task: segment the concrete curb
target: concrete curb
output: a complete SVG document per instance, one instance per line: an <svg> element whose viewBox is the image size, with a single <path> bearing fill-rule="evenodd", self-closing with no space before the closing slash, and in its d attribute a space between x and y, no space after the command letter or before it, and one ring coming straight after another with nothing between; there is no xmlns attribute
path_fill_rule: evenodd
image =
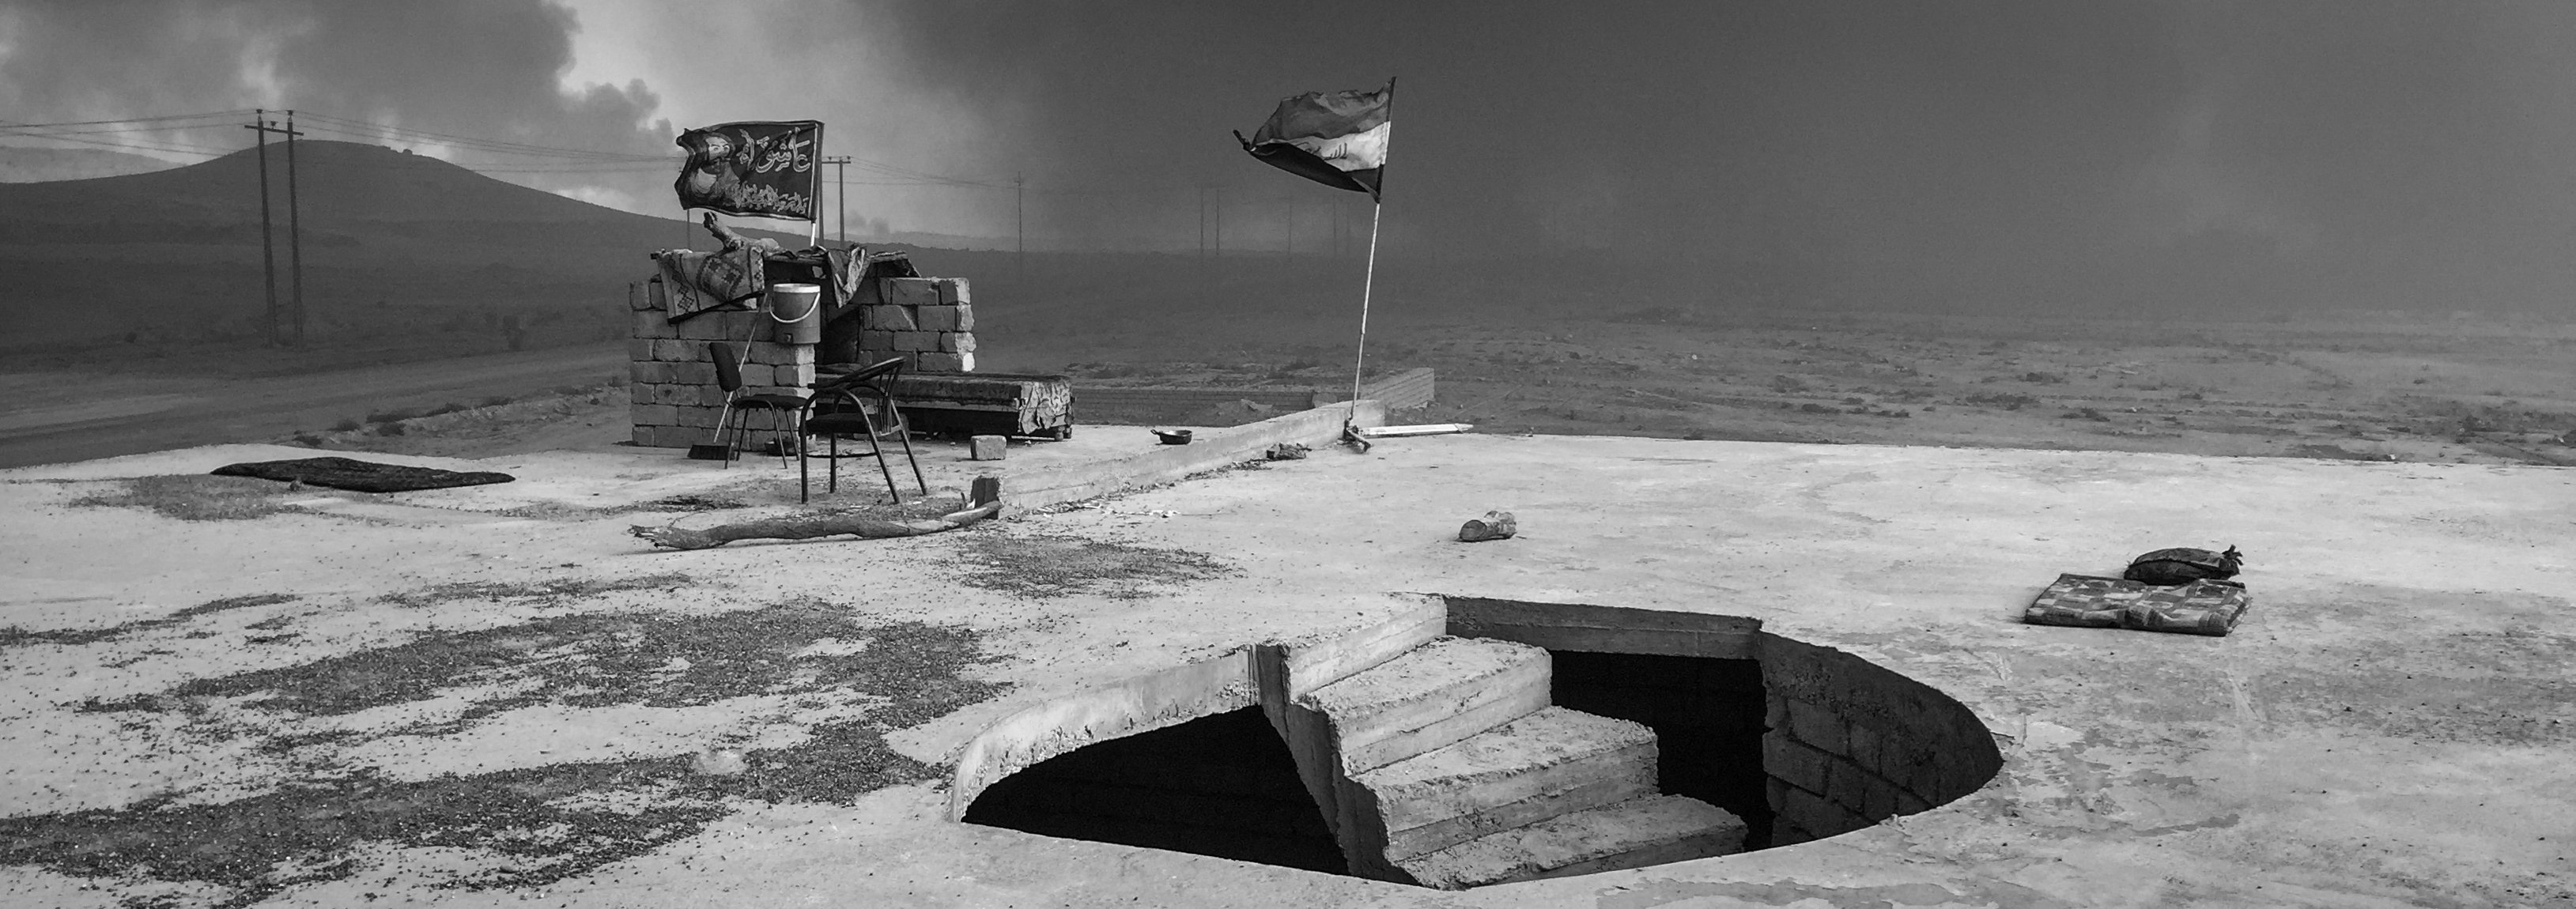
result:
<svg viewBox="0 0 2576 909"><path fill-rule="evenodd" d="M1377 400L1360 400L1354 414L1348 403L1288 414L1255 423L1206 433L1191 445L1168 447L1131 458L1048 469L1005 477L1001 494L1006 513L1092 498L1130 488L1156 484L1258 458L1273 445L1290 441L1320 447L1338 441L1346 418L1361 428L1385 425L1385 409Z"/></svg>

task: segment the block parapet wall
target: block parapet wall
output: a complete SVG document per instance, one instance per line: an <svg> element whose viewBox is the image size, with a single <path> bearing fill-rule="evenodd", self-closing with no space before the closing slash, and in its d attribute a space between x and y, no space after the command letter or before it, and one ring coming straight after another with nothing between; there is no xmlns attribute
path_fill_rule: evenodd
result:
<svg viewBox="0 0 2576 909"><path fill-rule="evenodd" d="M815 345L786 343L787 330L761 310L708 312L674 325L668 321L667 297L659 280L630 284L630 307L633 325L630 347L631 440L638 446L671 448L718 441L714 434L723 415L726 395L719 385L708 343L725 341L736 350L746 394L808 394L814 378ZM767 446L775 436L766 416L753 416L743 442L747 451Z"/></svg>
<svg viewBox="0 0 2576 909"><path fill-rule="evenodd" d="M836 354L851 357L850 362L871 364L890 359L903 360L907 372L974 372L976 367L975 319L969 282L963 278L887 277L862 282L851 303L862 310L855 316L860 322L854 347Z"/></svg>

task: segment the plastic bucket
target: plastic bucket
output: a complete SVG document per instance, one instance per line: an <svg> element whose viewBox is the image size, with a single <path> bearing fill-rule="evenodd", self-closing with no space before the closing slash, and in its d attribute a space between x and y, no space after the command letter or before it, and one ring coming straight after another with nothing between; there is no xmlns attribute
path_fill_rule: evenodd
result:
<svg viewBox="0 0 2576 909"><path fill-rule="evenodd" d="M816 345L821 341L821 320L819 312L820 285L804 283L782 283L769 285L766 294L767 311L771 318L780 324L774 336L780 343Z"/></svg>

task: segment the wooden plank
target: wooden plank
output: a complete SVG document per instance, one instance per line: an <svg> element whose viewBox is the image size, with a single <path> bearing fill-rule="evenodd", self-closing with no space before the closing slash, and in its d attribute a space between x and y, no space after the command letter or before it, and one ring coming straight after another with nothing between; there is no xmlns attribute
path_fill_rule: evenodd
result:
<svg viewBox="0 0 2576 909"><path fill-rule="evenodd" d="M1368 428L1360 431L1363 436L1371 438L1382 438L1462 433L1472 431L1474 424L1451 423L1449 424L1425 424Z"/></svg>

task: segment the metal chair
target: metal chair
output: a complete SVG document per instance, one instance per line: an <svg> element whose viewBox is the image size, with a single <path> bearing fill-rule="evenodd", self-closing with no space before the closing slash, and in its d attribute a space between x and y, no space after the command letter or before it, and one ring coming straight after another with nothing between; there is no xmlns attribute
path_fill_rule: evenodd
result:
<svg viewBox="0 0 2576 909"><path fill-rule="evenodd" d="M787 449L802 440L797 428L808 402L805 396L789 394L741 394L744 385L739 364L732 349L726 342L708 343L709 355L715 366L719 387L728 395L717 431L717 438L726 447L726 467L739 458L741 438L747 430L746 422L735 420L736 412L762 411L769 415L769 430L777 440L782 467L786 464Z"/></svg>
<svg viewBox="0 0 2576 909"><path fill-rule="evenodd" d="M801 438L821 434L827 441L827 492L837 492L837 462L843 456L838 450L838 442L843 435L863 435L871 446L866 454L852 453L845 457L875 457L893 500L900 503L900 493L879 441L889 434L899 440L922 495L928 495L926 481L909 444L909 429L896 402L880 383L898 376L904 364L900 358L886 360L836 378L816 383L814 394L807 400L798 431ZM800 500L810 502L810 470L807 459L815 456L811 444L799 446ZM879 426L881 416L887 425Z"/></svg>

